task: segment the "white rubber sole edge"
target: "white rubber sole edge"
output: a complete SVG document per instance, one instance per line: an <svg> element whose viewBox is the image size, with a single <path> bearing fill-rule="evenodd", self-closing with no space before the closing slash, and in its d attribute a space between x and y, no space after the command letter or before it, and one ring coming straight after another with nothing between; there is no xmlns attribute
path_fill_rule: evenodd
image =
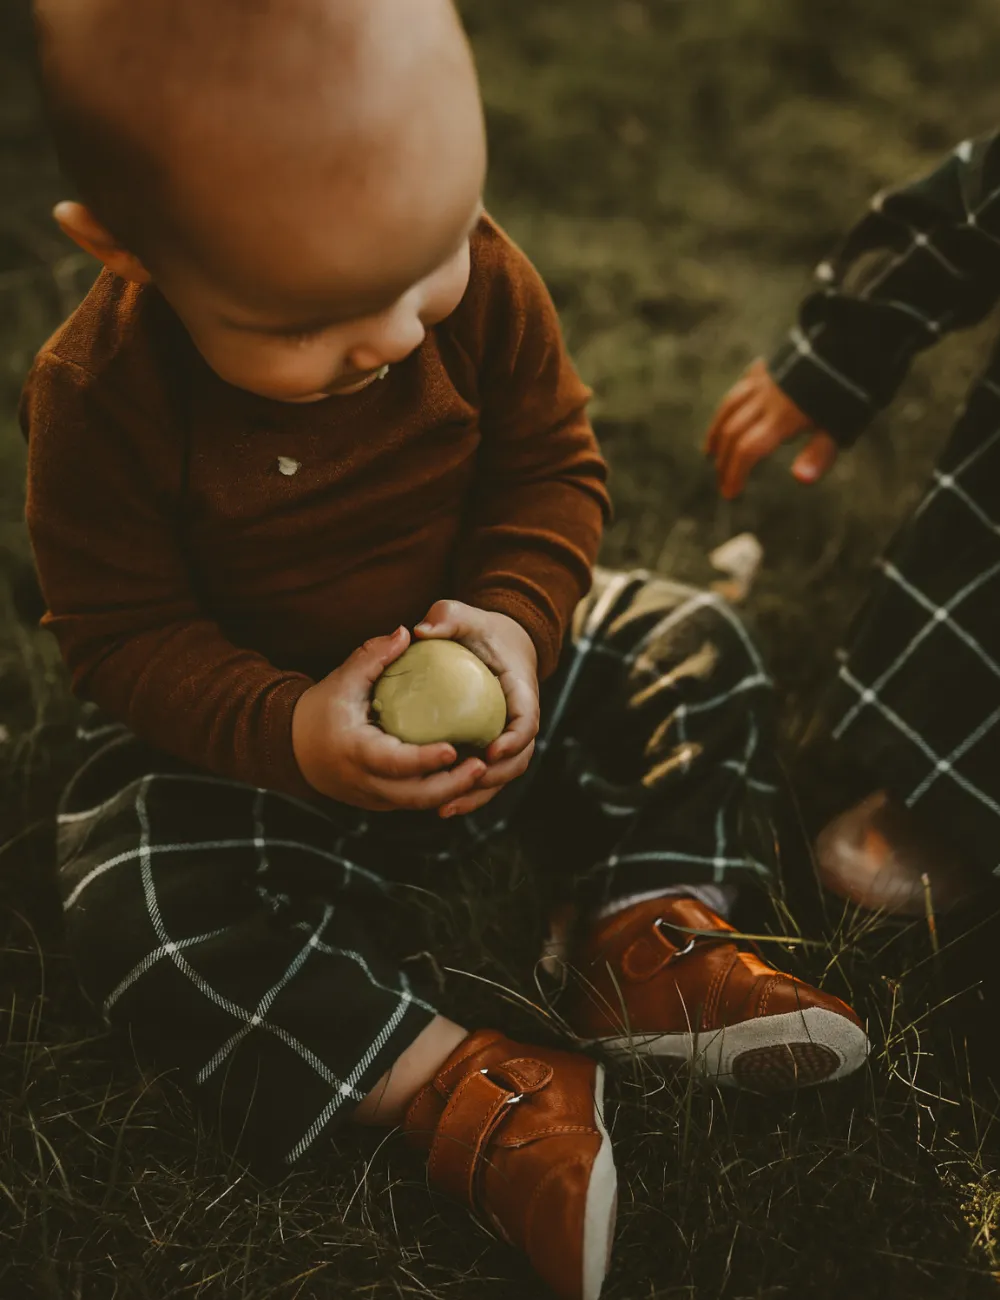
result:
<svg viewBox="0 0 1000 1300"><path fill-rule="evenodd" d="M598 1063L595 1078L595 1122L601 1134L602 1142L592 1167L585 1205L582 1260L582 1300L598 1300L609 1266L617 1207L617 1177L611 1142L603 1118L604 1068Z"/></svg>
<svg viewBox="0 0 1000 1300"><path fill-rule="evenodd" d="M716 1030L698 1034L687 1032L602 1038L594 1041L612 1054L626 1057L636 1054L687 1060L696 1071L724 1086L738 1086L733 1074L734 1061L745 1052L773 1046L810 1043L822 1045L836 1054L840 1064L831 1074L809 1086L837 1080L857 1070L868 1057L869 1043L865 1032L845 1017L824 1008L812 1007L805 1010L760 1017Z"/></svg>

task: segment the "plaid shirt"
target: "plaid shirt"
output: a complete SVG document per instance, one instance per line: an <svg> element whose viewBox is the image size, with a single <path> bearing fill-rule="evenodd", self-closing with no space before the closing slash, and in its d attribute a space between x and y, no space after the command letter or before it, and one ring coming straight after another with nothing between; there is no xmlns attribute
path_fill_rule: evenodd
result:
<svg viewBox="0 0 1000 1300"><path fill-rule="evenodd" d="M939 340L948 331L971 326L984 318L1000 297L1000 130L982 139L962 142L935 171L903 187L875 195L868 212L843 241L834 256L815 269L820 287L803 301L798 323L768 366L773 379L819 428L825 429L843 445L850 445L875 414L892 400L914 355ZM1000 380L999 354L991 362L994 381Z"/></svg>

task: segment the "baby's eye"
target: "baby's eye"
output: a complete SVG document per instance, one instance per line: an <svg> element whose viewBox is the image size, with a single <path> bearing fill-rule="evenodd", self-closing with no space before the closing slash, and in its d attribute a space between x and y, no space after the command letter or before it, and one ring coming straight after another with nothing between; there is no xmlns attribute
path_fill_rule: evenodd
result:
<svg viewBox="0 0 1000 1300"><path fill-rule="evenodd" d="M284 333L279 336L282 342L291 345L299 345L313 341L322 336L325 331L325 327L316 327L310 329L291 334Z"/></svg>

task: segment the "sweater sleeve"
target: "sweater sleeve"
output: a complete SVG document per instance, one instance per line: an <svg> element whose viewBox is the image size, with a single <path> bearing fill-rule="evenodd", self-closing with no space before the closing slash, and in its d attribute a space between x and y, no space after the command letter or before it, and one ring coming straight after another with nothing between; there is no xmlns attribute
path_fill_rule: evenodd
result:
<svg viewBox="0 0 1000 1300"><path fill-rule="evenodd" d="M488 228L485 255L493 262L484 278L479 379L481 441L477 478L460 556L458 598L476 606L505 613L525 626L537 649L540 680L553 672L576 604L588 592L604 526L611 509L606 486L607 469L585 411L590 392L573 369L564 345L554 304L530 261L494 226Z"/></svg>
<svg viewBox="0 0 1000 1300"><path fill-rule="evenodd" d="M154 747L215 773L304 797L314 794L298 770L290 740L294 703L311 683L305 676L278 671L260 655L236 647L198 607L179 544L175 502L181 456L177 444L134 404L72 363L44 352L34 366L22 395L21 418L28 445L27 523L47 612L41 622L55 634L75 688Z"/></svg>
<svg viewBox="0 0 1000 1300"><path fill-rule="evenodd" d="M844 445L851 443L875 414L892 400L915 354L933 344L947 332L972 325L984 318L1000 297L1000 132L981 139L962 143L935 171L905 186L876 196L869 210L830 259L817 268L818 289L804 300L797 325L768 365L773 379L816 425L827 430Z"/></svg>

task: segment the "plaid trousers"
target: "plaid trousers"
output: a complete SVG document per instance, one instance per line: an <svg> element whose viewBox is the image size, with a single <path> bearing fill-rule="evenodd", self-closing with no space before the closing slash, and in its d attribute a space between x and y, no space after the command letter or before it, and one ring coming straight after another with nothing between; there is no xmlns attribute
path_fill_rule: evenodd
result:
<svg viewBox="0 0 1000 1300"><path fill-rule="evenodd" d="M876 585L860 616L830 704L836 738L844 743L876 782L931 819L978 867L1000 872L1000 383L987 373L974 388L924 498L881 563Z"/></svg>
<svg viewBox="0 0 1000 1300"><path fill-rule="evenodd" d="M97 726L82 734L94 749L64 793L58 814L59 875L69 943L84 990L108 1023L127 1031L139 1053L177 1071L203 1111L249 1158L271 1168L293 1165L354 1108L438 1011L376 940L379 918L408 866L446 861L483 845L507 827L521 833L548 870L568 873L591 903L686 882L768 880L774 851L771 685L754 644L733 612L718 597L646 574L597 570L591 594L579 605L559 668L542 689L542 724L529 770L476 814L443 822L433 813L371 813L319 798L315 804L209 775L147 748L122 726Z"/></svg>

